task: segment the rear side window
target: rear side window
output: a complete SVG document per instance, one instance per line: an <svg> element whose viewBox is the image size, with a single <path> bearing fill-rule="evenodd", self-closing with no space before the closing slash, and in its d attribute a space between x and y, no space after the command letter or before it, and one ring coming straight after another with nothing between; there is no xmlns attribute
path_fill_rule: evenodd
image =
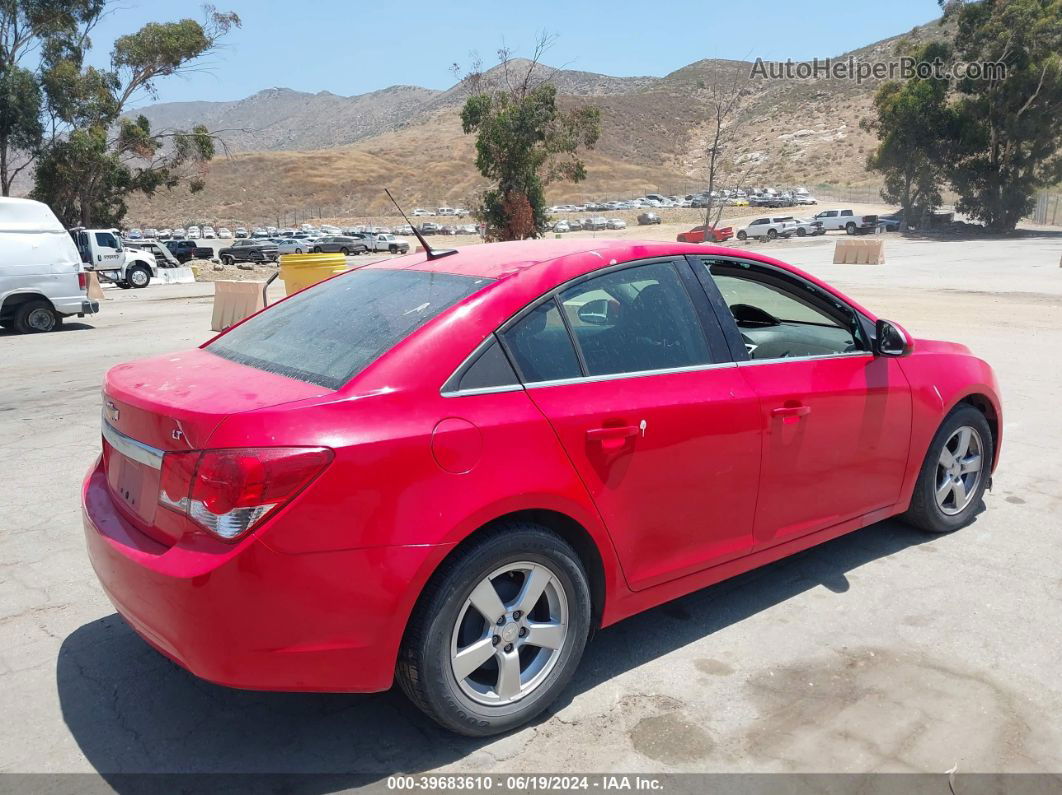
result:
<svg viewBox="0 0 1062 795"><path fill-rule="evenodd" d="M503 336L508 350L512 355L525 383L577 378L582 374L571 339L555 302L551 300L538 306L506 331Z"/></svg>
<svg viewBox="0 0 1062 795"><path fill-rule="evenodd" d="M457 391L477 390L519 385L519 381L500 345L495 341L489 345L465 371L457 385Z"/></svg>
<svg viewBox="0 0 1062 795"><path fill-rule="evenodd" d="M299 293L239 325L205 347L209 352L239 363L327 387L337 389L420 326L489 283L490 279L420 271L364 269L348 273Z"/></svg>
<svg viewBox="0 0 1062 795"><path fill-rule="evenodd" d="M560 299L590 376L653 371L707 364L711 362L706 340L692 302L672 264L668 262L659 262L622 269L591 278L561 292Z"/></svg>

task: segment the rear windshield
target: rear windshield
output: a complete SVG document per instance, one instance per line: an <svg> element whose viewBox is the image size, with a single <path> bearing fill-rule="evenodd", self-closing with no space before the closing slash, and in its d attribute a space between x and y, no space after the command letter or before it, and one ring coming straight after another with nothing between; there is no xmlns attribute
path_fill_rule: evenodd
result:
<svg viewBox="0 0 1062 795"><path fill-rule="evenodd" d="M299 293L239 325L207 346L206 350L227 359L270 372L336 389L426 322L489 283L490 279L420 271L363 269L351 272Z"/></svg>

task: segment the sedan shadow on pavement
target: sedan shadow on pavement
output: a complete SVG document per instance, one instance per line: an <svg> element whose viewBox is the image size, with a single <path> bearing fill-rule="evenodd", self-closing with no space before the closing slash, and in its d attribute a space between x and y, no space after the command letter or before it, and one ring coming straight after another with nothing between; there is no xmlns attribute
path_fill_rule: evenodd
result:
<svg viewBox="0 0 1062 795"><path fill-rule="evenodd" d="M208 684L181 669L143 643L115 613L80 627L63 641L57 661L57 686L63 718L88 761L118 791L134 788L125 774L149 772L316 774L293 777L291 788L301 792L321 792L369 783L395 773L419 773L458 761L497 740L461 738L438 727L407 702L398 689L370 695L246 692ZM587 648L582 664L567 692L539 723L576 696L615 676L703 638L820 585L841 597L850 589L846 574L864 565L935 538L891 519L658 607L598 633Z"/></svg>

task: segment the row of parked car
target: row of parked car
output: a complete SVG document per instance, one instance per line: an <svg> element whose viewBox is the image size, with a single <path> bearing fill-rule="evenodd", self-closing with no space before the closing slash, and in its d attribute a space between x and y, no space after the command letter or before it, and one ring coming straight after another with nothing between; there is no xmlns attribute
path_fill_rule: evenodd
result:
<svg viewBox="0 0 1062 795"><path fill-rule="evenodd" d="M232 245L220 250L217 255L222 264L229 265L241 262L276 262L283 254L326 253L339 253L345 256L354 256L366 253L381 252L396 254L408 253L410 249L409 242L389 233L376 234L371 232L348 235L335 235L265 238L252 238L235 241Z"/></svg>
<svg viewBox="0 0 1062 795"><path fill-rule="evenodd" d="M602 216L596 216L583 219L564 219L554 222L552 226L552 232L559 233L586 230L596 231L603 230L616 230L625 229L627 225L623 219L617 218L606 218Z"/></svg>
<svg viewBox="0 0 1062 795"><path fill-rule="evenodd" d="M781 207L808 205L815 205L818 201L803 187L782 191L772 188L722 190L687 194L683 196L667 196L657 193L648 193L641 197L619 200L590 202L582 204L563 204L547 208L552 215L564 213L683 207L703 208L711 205Z"/></svg>

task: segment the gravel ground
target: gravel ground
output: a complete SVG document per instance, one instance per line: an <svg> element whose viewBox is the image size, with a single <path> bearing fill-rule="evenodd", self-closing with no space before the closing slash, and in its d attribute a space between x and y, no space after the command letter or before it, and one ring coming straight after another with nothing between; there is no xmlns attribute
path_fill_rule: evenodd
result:
<svg viewBox="0 0 1062 795"><path fill-rule="evenodd" d="M5 378L0 381L0 518L0 772L328 772L336 775L323 790L399 772L928 771L1062 771L1062 688L1058 675L1058 640L1062 626L1062 548L1058 543L1062 505L1062 434L1060 349L1062 345L1062 235L1028 234L1017 239L932 241L888 236L886 265L831 265L835 237L772 243L770 252L828 279L882 315L900 321L915 335L961 340L994 365L1002 385L1005 416L1003 457L984 513L967 529L941 538L922 535L889 520L623 622L594 638L577 677L555 709L535 725L496 740L469 740L446 734L422 717L396 692L368 695L261 694L228 690L197 680L147 648L113 612L85 559L78 499L80 481L99 449L99 386L105 369L125 359L193 346L210 337L211 285L169 285L126 291L107 288L101 313L50 335L18 336L0 332Z"/></svg>

